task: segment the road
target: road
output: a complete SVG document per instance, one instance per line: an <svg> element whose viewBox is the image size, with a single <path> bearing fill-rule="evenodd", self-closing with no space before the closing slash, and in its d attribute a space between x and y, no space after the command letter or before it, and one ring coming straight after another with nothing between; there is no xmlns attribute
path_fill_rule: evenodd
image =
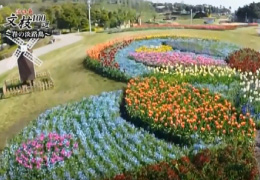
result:
<svg viewBox="0 0 260 180"><path fill-rule="evenodd" d="M82 36L80 34L76 33L71 33L73 34L69 34L63 35L53 36L56 40L57 41L52 44L49 44L47 45L33 50L33 54L38 57L42 55L46 54L52 51L63 47L77 42L81 40L82 38ZM17 59L11 57L0 61L0 75L12 69L17 66Z"/></svg>

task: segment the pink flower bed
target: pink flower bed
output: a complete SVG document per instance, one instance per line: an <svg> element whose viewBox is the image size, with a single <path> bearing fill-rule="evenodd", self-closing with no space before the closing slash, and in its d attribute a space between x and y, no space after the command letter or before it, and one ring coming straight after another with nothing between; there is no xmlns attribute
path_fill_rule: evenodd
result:
<svg viewBox="0 0 260 180"><path fill-rule="evenodd" d="M168 28L185 29L193 29L210 30L222 30L220 31L229 30L233 30L237 28L239 26L231 25L189 25L173 24L142 24L141 26L137 26L134 28Z"/></svg>
<svg viewBox="0 0 260 180"><path fill-rule="evenodd" d="M190 53L173 52L163 53L138 53L134 52L129 54L129 57L137 61L147 65L157 66L168 65L173 65L180 64L189 65L193 64L202 65L226 65L226 61L219 59L215 59L208 57L203 56L201 55L197 55Z"/></svg>
<svg viewBox="0 0 260 180"><path fill-rule="evenodd" d="M30 140L20 146L16 152L16 160L18 163L26 168L33 169L39 169L43 167L41 166L48 166L64 160L70 158L72 155L74 150L78 148L78 144L73 142L72 136L68 134L69 135L62 135L62 136L56 133L50 133L46 136L42 134L34 140Z"/></svg>

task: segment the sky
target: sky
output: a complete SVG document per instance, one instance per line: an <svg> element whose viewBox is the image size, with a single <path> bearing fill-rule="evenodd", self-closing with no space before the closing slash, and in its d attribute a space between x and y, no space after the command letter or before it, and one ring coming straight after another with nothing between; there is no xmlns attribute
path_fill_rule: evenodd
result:
<svg viewBox="0 0 260 180"><path fill-rule="evenodd" d="M249 4L253 2L253 0L149 0L156 3L157 2L162 3L160 2L165 2L176 3L174 2L181 3L182 1L186 4L196 5L199 4L208 4L212 5L220 7L219 6L221 5L226 7L227 8L232 7L232 11L233 11L237 10L239 6L241 7L247 4ZM260 2L259 0L255 0L254 2Z"/></svg>

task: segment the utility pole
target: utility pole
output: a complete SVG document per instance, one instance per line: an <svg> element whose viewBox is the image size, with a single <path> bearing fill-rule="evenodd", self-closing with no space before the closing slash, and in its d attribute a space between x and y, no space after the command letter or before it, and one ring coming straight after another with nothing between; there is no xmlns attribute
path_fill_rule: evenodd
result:
<svg viewBox="0 0 260 180"><path fill-rule="evenodd" d="M89 22L90 34L92 32L91 21L91 0L87 0L88 5L89 17Z"/></svg>
<svg viewBox="0 0 260 180"><path fill-rule="evenodd" d="M193 22L192 23L193 19L192 21L193 18L193 11L191 7L191 25Z"/></svg>

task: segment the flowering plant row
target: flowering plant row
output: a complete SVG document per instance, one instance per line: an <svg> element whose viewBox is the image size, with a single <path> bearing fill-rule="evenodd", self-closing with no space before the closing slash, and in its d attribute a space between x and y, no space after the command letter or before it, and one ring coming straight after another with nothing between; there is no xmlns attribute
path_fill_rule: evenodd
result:
<svg viewBox="0 0 260 180"><path fill-rule="evenodd" d="M143 25L135 27L136 29L143 28L170 28L187 29L192 29L215 30L233 30L237 28L237 26L231 25L186 25L170 24L157 24L159 25L153 24L143 24Z"/></svg>
<svg viewBox="0 0 260 180"><path fill-rule="evenodd" d="M186 150L175 145L158 139L142 129L137 128L120 117L120 104L122 100L122 91L103 93L99 96L93 96L86 98L79 102L53 108L40 115L38 119L25 128L21 133L13 139L0 155L0 180L27 179L44 179L49 180L66 179L89 180L115 176L117 174L123 173L124 170L131 171L142 166L155 163L169 159L173 159L178 158L186 154ZM46 167L36 171L32 169L26 168L17 163L15 152L20 148L22 143L28 139L37 139L37 137L44 139L46 149L42 151L47 153L50 146L50 158L55 152L55 146L61 149L57 143L52 143L47 145L48 141L55 141L64 137L66 134L70 134L78 144L78 148L74 150L74 155L65 161L59 161L54 164L50 163ZM62 135L48 134L51 132L56 132ZM67 147L65 139L69 140L67 135L63 141ZM50 135L43 137L42 133ZM68 147L72 148L73 143ZM37 142L43 142L38 139Z"/></svg>
<svg viewBox="0 0 260 180"><path fill-rule="evenodd" d="M257 122L258 126L260 122L260 69L255 72L257 73L247 72L240 72L240 90L241 104L243 104L242 109L243 113L248 113L248 112L254 117Z"/></svg>
<svg viewBox="0 0 260 180"><path fill-rule="evenodd" d="M115 41L102 44L98 45L91 49L87 51L89 59L97 60L99 63L101 68L107 69L103 71L97 70L108 77L111 77L110 72L112 73L120 71L129 77L134 77L151 73L145 65L131 60L128 57L129 52L133 52L137 49L143 46L160 46L166 42L173 47L176 47L171 44L173 42L177 45L176 48L183 51L190 50L194 52L201 53L214 56L223 55L220 57L223 57L231 52L235 49L240 49L235 46L226 43L222 43L214 39L205 39L201 40L184 35L179 37L170 35L153 35L149 36L141 36L131 37L123 39L116 39ZM185 45L193 42L193 51L192 47ZM215 47L221 48L216 53ZM113 77L117 77L117 75L113 75ZM206 46L202 45L206 43ZM203 50L204 47L207 50ZM87 63L90 64L94 63Z"/></svg>
<svg viewBox="0 0 260 180"><path fill-rule="evenodd" d="M171 46L163 45L159 45L161 46L142 46L135 50L135 52L140 52L138 53L143 52L147 52L145 53L154 52L166 52L171 51L173 50Z"/></svg>
<svg viewBox="0 0 260 180"><path fill-rule="evenodd" d="M240 49L240 47L234 44L227 43L223 42L206 41L203 39L169 39L167 42L166 40L164 44L169 45L175 48L176 49L183 51L194 52L194 53L211 55L212 56L216 56L220 57L225 58L231 54L233 52Z"/></svg>
<svg viewBox="0 0 260 180"><path fill-rule="evenodd" d="M244 115L238 113L233 105L218 94L212 94L206 89L197 89L186 83L178 83L170 81L170 82L151 77L152 78L138 79L133 79L128 83L125 100L126 102L126 108L128 113L132 118L136 118L150 125L152 129L162 131L170 134L179 135L185 139L189 139L191 135L198 134L200 138L206 141L211 141L217 137L221 137L223 138L230 137L232 138L237 136L242 139L252 140L255 134L255 124L252 118L250 118L250 114Z"/></svg>
<svg viewBox="0 0 260 180"><path fill-rule="evenodd" d="M100 60L101 52L110 47L114 46L115 44L122 43L127 43L129 44L134 41L146 40L159 39L179 38L184 39L195 38L197 37L192 37L188 35L184 34L179 36L164 34L160 34L162 35L145 35L139 36L141 35L126 37L119 39L115 39L112 41L110 41L96 45L93 48L89 49L86 51L87 55L94 59ZM204 38L205 41L209 40L212 41L217 41L217 39L215 38Z"/></svg>
<svg viewBox="0 0 260 180"><path fill-rule="evenodd" d="M165 66L159 67L153 68L155 67L151 67L147 68L152 72L150 73L159 74L157 73L164 74L168 74L171 79L175 79L182 80L183 82L196 83L194 82L202 83L221 84L219 83L228 85L235 81L239 79L238 75L235 69L232 69L227 66L213 66L203 65L199 66L195 65L185 66L181 64L177 64L174 66Z"/></svg>
<svg viewBox="0 0 260 180"><path fill-rule="evenodd" d="M235 24L229 24L211 25L182 25L174 23L170 23L172 24L143 24L140 26L124 29L113 29L108 31L109 34L116 33L126 32L133 31L147 30L156 29L191 29L208 30L220 30L218 31L233 30L241 27L245 27L258 26L258 24L256 23Z"/></svg>
<svg viewBox="0 0 260 180"><path fill-rule="evenodd" d="M149 165L141 168L135 171L127 172L117 175L109 180L149 180L153 179L160 180L171 180L194 179L206 180L211 179L217 180L230 179L238 179L257 180L259 177L259 172L252 148L248 148L242 147L235 148L232 146L227 146L227 147L212 151L207 149L195 155L183 157L177 160L167 161L161 162L157 164ZM242 168L235 168L237 167L244 167Z"/></svg>
<svg viewBox="0 0 260 180"><path fill-rule="evenodd" d="M196 55L192 53L171 52L165 53L160 53L154 52L156 53L151 52L147 53L146 52L140 53L133 52L129 54L129 57L135 60L135 61L143 63L150 66L160 66L164 65L171 66L178 64L189 65L218 65L225 66L226 64L225 60L219 59L215 59L213 58L200 55Z"/></svg>
<svg viewBox="0 0 260 180"><path fill-rule="evenodd" d="M55 164L56 162L63 161L71 156L73 152L73 149L77 149L78 147L78 143L73 143L73 139L72 139L71 135L67 134L60 136L59 134L55 133L50 133L46 136L42 134L34 140L30 140L25 143L23 143L21 147L16 151L16 161L23 166L30 169L39 169L43 166L49 166L49 164Z"/></svg>
<svg viewBox="0 0 260 180"><path fill-rule="evenodd" d="M119 50L116 54L114 59L119 65L119 70L125 74L131 77L143 76L143 75L151 73L151 72L147 66L142 63L137 62L132 60L128 58L129 52L134 52L138 47L145 46L149 46L154 45L152 46L157 46L161 44L166 41L171 41L168 39L152 39L150 40L145 40L135 41L130 44L124 48ZM230 50L228 45L222 44L225 48L226 49L222 51L227 53L232 52L232 48L230 48ZM218 43L217 41L211 41L213 42L208 44L213 44L211 46L212 49L215 45L216 47ZM208 53L213 55L215 50L210 51L210 45L209 45L208 49ZM222 58L210 57L206 55L200 55L210 58L216 59L220 59ZM200 46L200 43L203 43L203 41L197 41L199 42L198 46ZM196 45L193 46L196 47ZM199 49L195 50L198 51L198 50Z"/></svg>

